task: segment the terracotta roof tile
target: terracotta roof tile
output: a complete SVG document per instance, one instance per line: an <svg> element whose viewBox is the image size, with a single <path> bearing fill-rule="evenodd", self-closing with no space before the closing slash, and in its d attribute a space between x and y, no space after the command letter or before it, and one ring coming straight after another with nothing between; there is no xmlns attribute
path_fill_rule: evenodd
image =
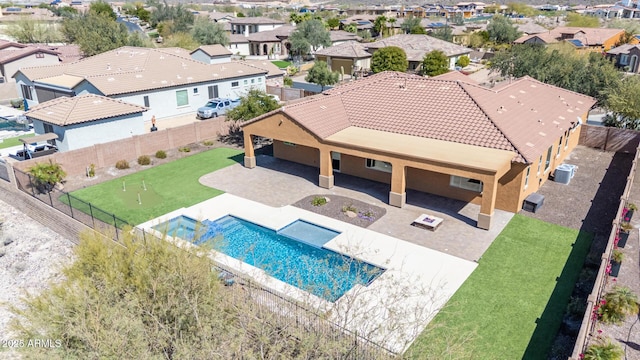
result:
<svg viewBox="0 0 640 360"><path fill-rule="evenodd" d="M93 94L84 94L73 97L62 97L41 103L25 113L29 117L53 124L63 126L105 119L148 111L145 107L140 106L128 103L118 100Z"/></svg>
<svg viewBox="0 0 640 360"><path fill-rule="evenodd" d="M210 56L221 56L232 55L232 52L226 48L222 45L218 44L213 44L215 45L202 45L195 50L194 50L189 54L192 54L198 50L202 51L206 54Z"/></svg>
<svg viewBox="0 0 640 360"><path fill-rule="evenodd" d="M241 24L239 25L248 24L248 25L255 24L267 25L270 24L285 24L285 21L272 19L271 18L261 17L241 17L239 18L235 18L231 20L230 21L231 24Z"/></svg>
<svg viewBox="0 0 640 360"><path fill-rule="evenodd" d="M451 71L431 78L433 79L444 80L459 81L472 84L478 84L478 82L466 75L458 71Z"/></svg>
<svg viewBox="0 0 640 360"><path fill-rule="evenodd" d="M366 45L370 49L377 49L389 46L396 46L402 48L406 52L408 57L414 58L420 60L428 53L435 50L439 50L443 52L449 57L459 55L471 53L471 49L426 35L410 34L399 34Z"/></svg>
<svg viewBox="0 0 640 360"><path fill-rule="evenodd" d="M530 78L523 78L498 90L491 90L466 82L427 78L395 72L385 72L329 90L324 94L289 104L280 110L291 117L320 138L324 138L350 126L504 150L513 152L515 161L532 162L558 140L595 102L593 98L541 83ZM263 116L250 122L260 120Z"/></svg>
<svg viewBox="0 0 640 360"><path fill-rule="evenodd" d="M571 34L576 39L580 39L586 46L595 46L602 45L607 40L620 35L624 31L623 29L607 28L590 28L568 27L558 27L547 32L524 36L516 40L515 43L523 43L528 40L536 37L542 40L547 44L561 41L563 34Z"/></svg>
<svg viewBox="0 0 640 360"><path fill-rule="evenodd" d="M368 58L372 56L372 54L366 51L364 45L356 41L349 41L343 43L319 50L314 54L318 55L336 57L352 58L355 59Z"/></svg>

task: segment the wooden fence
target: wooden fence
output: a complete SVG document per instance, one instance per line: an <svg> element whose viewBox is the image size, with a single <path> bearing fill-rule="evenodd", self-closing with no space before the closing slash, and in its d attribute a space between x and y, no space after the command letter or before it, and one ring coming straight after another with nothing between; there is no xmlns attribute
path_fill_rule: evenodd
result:
<svg viewBox="0 0 640 360"><path fill-rule="evenodd" d="M588 125L584 124L580 133L579 144L593 148L601 149L606 151L630 153L635 153L640 143L640 131L608 127Z"/></svg>

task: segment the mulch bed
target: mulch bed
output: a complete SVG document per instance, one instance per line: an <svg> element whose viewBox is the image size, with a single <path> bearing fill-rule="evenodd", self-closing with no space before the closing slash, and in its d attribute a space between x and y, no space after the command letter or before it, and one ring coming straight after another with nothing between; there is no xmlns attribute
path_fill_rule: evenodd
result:
<svg viewBox="0 0 640 360"><path fill-rule="evenodd" d="M306 197L291 205L306 210L354 225L365 228L372 224L386 214L386 209L357 200L346 197L334 195L319 194ZM328 199L325 205L313 206L313 200L317 197L324 197ZM357 215L354 217L349 217L345 211L348 206Z"/></svg>

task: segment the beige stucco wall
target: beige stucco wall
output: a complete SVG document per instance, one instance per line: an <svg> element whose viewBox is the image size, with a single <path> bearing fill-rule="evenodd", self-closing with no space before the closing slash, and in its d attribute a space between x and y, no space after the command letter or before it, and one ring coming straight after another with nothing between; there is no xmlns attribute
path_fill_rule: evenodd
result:
<svg viewBox="0 0 640 360"><path fill-rule="evenodd" d="M4 71L5 81L7 82L11 81L16 82L12 77L20 68L23 68L35 66L39 66L54 65L59 63L58 56L46 53L42 53L43 57L38 59L35 54L18 59L8 63L4 64Z"/></svg>

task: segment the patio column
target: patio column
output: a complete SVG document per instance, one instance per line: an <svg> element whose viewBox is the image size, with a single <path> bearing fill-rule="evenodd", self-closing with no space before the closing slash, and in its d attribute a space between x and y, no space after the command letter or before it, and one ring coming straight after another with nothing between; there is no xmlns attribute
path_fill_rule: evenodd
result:
<svg viewBox="0 0 640 360"><path fill-rule="evenodd" d="M406 167L402 165L392 164L392 168L391 189L389 196L389 203L390 205L402 208L406 202Z"/></svg>
<svg viewBox="0 0 640 360"><path fill-rule="evenodd" d="M254 145L252 139L252 135L246 130L244 130L244 146L245 150L244 165L247 168L256 168L256 159L254 151Z"/></svg>
<svg viewBox="0 0 640 360"><path fill-rule="evenodd" d="M331 152L332 151L328 150L320 149L320 165L319 186L323 188L329 189L334 186L334 178L333 173Z"/></svg>
<svg viewBox="0 0 640 360"><path fill-rule="evenodd" d="M495 207L496 198L497 190L497 184L498 180L496 176L491 176L493 177L488 178L489 181L483 181L483 186L482 199L481 203L480 212L478 216L477 227L482 229L489 230L491 226L492 217L494 213Z"/></svg>

